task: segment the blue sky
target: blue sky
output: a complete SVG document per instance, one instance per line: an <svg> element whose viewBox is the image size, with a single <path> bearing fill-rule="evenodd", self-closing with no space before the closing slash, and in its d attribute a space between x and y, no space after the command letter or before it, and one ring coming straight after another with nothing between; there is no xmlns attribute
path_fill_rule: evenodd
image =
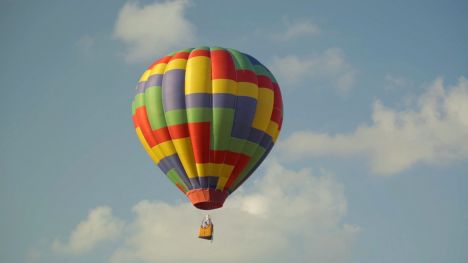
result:
<svg viewBox="0 0 468 263"><path fill-rule="evenodd" d="M69 1L1 1L0 14L0 78L2 82L0 101L0 262L196 262L233 261L256 262L468 262L468 220L468 163L468 4L463 1L398 1L254 1ZM209 245L193 236L203 214L190 206L150 160L137 140L131 120L130 104L138 77L152 60L173 50L202 45L231 47L253 55L272 70L282 88L285 112L283 129L275 149L252 178L228 199L226 207L212 214L218 229L215 242Z"/></svg>

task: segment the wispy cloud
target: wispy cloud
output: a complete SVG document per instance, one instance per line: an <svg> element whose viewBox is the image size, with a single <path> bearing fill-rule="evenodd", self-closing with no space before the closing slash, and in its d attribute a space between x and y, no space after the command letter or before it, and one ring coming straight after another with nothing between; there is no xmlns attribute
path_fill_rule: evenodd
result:
<svg viewBox="0 0 468 263"><path fill-rule="evenodd" d="M386 85L385 83L385 88L388 89L403 88L409 85L410 84L408 80L403 77L390 74L386 74L385 77Z"/></svg>
<svg viewBox="0 0 468 263"><path fill-rule="evenodd" d="M85 55L89 55L91 51L92 48L94 47L95 43L96 42L94 37L87 35L85 35L81 37L76 43L77 48L81 50Z"/></svg>
<svg viewBox="0 0 468 263"><path fill-rule="evenodd" d="M146 5L142 5L137 1L130 1L126 3L120 11L115 25L114 36L126 44L127 48L125 55L126 61L133 62L152 60L156 56L175 48L183 48L192 44L195 38L194 31L195 27L185 16L185 12L190 2L185 0L170 0L162 2L156 2Z"/></svg>
<svg viewBox="0 0 468 263"><path fill-rule="evenodd" d="M38 262L40 261L42 257L44 252L40 249L36 247L30 247L27 251L25 257L25 262L29 263Z"/></svg>
<svg viewBox="0 0 468 263"><path fill-rule="evenodd" d="M274 57L272 64L272 70L281 82L283 87L296 87L312 81L327 81L339 91L342 92L346 92L354 85L357 72L346 60L343 50L336 48L329 48L322 53L317 55L308 55L300 57L294 55L290 55L282 57Z"/></svg>
<svg viewBox="0 0 468 263"><path fill-rule="evenodd" d="M454 87L445 87L442 78L436 79L430 87L411 105L401 111L386 107L378 99L374 104L371 124L360 124L353 133L332 135L324 133L318 133L311 131L301 131L295 133L279 144L286 156L300 158L315 156L352 156L361 153L369 158L372 170L378 174L393 174L409 168L418 163L441 163L453 160L468 159L468 80L462 76Z"/></svg>
<svg viewBox="0 0 468 263"><path fill-rule="evenodd" d="M94 248L98 243L102 241L115 239L121 232L123 228L123 221L113 217L111 207L101 206L90 211L87 219L78 224L76 228L72 232L67 242L62 242L56 239L52 244L52 250L58 253L75 254L86 252Z"/></svg>
<svg viewBox="0 0 468 263"><path fill-rule="evenodd" d="M303 20L291 22L289 19L283 19L283 22L285 29L278 32L272 35L272 38L277 41L288 41L302 37L319 35L320 31L319 26L307 20Z"/></svg>

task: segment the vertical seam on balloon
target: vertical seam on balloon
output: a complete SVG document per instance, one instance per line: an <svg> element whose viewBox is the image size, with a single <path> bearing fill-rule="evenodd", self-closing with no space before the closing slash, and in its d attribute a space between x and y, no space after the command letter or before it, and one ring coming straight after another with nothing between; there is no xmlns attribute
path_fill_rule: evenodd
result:
<svg viewBox="0 0 468 263"><path fill-rule="evenodd" d="M256 104L258 103L259 92L258 88L258 80L257 75L252 64L249 62L252 67L251 68L255 73L255 77L257 88ZM248 137L249 137L252 131L252 126L254 119L254 117L249 125L249 136L244 140L248 141ZM247 142L244 142L241 149L241 154L244 154L244 152L246 149ZM229 190L233 187L236 180L235 180L227 190L231 193L234 191ZM240 171L238 176L240 176L242 172L246 169L247 169L247 166ZM240 159L241 158L238 158L236 164L237 165L239 165ZM247 60L244 53L240 52L238 53L241 54ZM234 57L236 56L232 56L231 52L229 52L233 58ZM232 129L231 131L231 139L232 137ZM237 71L236 73L236 78L237 76ZM255 111L254 115L255 117L255 113L256 113ZM236 82L238 81L237 79Z"/></svg>
<svg viewBox="0 0 468 263"><path fill-rule="evenodd" d="M228 53L232 60L233 65L235 69L235 75L236 73L235 81L235 85L236 85L234 97L235 98L234 105L234 114L233 114L231 130L229 135L228 142L225 149L226 153L224 156L223 162L222 163L226 165L226 161L228 156L231 151L231 144L233 140L232 137L232 131L234 127L235 115L235 109L237 108L238 94L238 85L237 68L234 60L235 58L234 57L228 49L222 49ZM235 169L237 163L235 163L230 175L228 177L225 184L221 190L224 190L225 186L229 180L229 179L232 175L232 173ZM237 162L238 162L240 158L238 158Z"/></svg>
<svg viewBox="0 0 468 263"><path fill-rule="evenodd" d="M180 173L177 169L178 164L174 162L175 161L171 158L170 157L169 161L176 173L180 181L184 183L186 188L189 190L189 189L193 188L189 179L186 175ZM161 82L161 101L154 103L160 103L163 109L163 113L164 113L163 98L163 93L162 95L163 90L162 83L164 77L164 73L166 66L167 68L167 63L164 67ZM168 157L171 156L167 154L163 148L162 150L166 159ZM166 118L166 117L165 113L164 116L165 127L167 128L168 126ZM170 142L171 146L175 149L175 147L171 138ZM176 154L177 158L179 158L177 154L177 151ZM168 173L165 175L169 177ZM172 54L171 59L173 56ZM170 132L169 135L170 137ZM185 178L186 180L183 179Z"/></svg>
<svg viewBox="0 0 468 263"><path fill-rule="evenodd" d="M274 146L275 143L276 142L272 141L271 145L267 148L263 154L258 160L254 166L252 166L251 170L247 172L247 173L234 187L232 191L234 191L248 179L253 173L261 164L266 157L270 153ZM274 102L277 95L280 103L281 116L280 121L278 124L282 123L283 117L283 103L279 85L273 75L269 70L269 69L262 65L264 69L270 73L271 77L270 76L272 82L276 83L278 87L277 89L274 89ZM270 121L268 125L267 130L270 126L272 121L271 120L272 116L270 116ZM282 127L278 126L278 137L280 132L281 128ZM266 136L264 134L262 137Z"/></svg>
<svg viewBox="0 0 468 263"><path fill-rule="evenodd" d="M235 100L234 108L235 110L234 115L232 129L231 127L230 139L229 137L230 142L228 148L228 149L231 153L231 144L233 140L233 133L235 122L235 117L237 112L238 94L239 94L238 89L238 85L239 79L237 69L238 71L237 65L235 62L239 63L237 60L236 56L232 54L231 50L227 49L234 63L236 70L236 84L237 86ZM241 152L234 162L234 168L228 178L226 182L226 184L230 181L232 176L235 169L239 164L241 157L242 151L245 146L245 142L243 143ZM229 191L229 187L227 190L225 184L224 189ZM226 161L225 159L224 162Z"/></svg>
<svg viewBox="0 0 468 263"><path fill-rule="evenodd" d="M192 136L190 132L189 123L188 112L186 99L186 93L187 85L185 85L186 81L187 68L189 57L190 59L190 54L196 49L194 48L192 49L191 49L189 54L187 58L187 62L185 67L184 84L184 100L186 119L187 121L186 126L187 124L188 137L190 140L190 144L192 147L192 153L194 156L194 149L192 140ZM198 170L196 166L195 157L192 162L194 165L196 175L195 177L198 182L198 184L201 188L201 181L199 177Z"/></svg>
<svg viewBox="0 0 468 263"><path fill-rule="evenodd" d="M146 113L146 117L144 120L140 120L147 123L150 129L150 131L149 136L156 142L158 141L152 131L153 131L153 127L151 125L151 121L150 123L148 113ZM147 106L146 95L146 89L150 86L147 86L151 83L147 81L144 85L145 85L145 91L139 94L142 96L143 104L146 111ZM154 151L153 150L151 146L150 151ZM158 164L158 166L161 161L160 159ZM183 182L182 178L179 179ZM148 143L148 142L145 137L146 142ZM159 144L157 144L153 146L153 147L157 145ZM168 177L168 176L166 173L165 175ZM185 187L189 188L188 186ZM170 180L171 182L173 181L171 180Z"/></svg>
<svg viewBox="0 0 468 263"><path fill-rule="evenodd" d="M275 143L276 142L272 141L272 144L268 147L260 158L259 158L254 166L252 166L251 170L247 172L247 173L234 187L232 191L234 191L248 179L261 164L264 160L269 154L273 148ZM281 114L280 123L278 123L278 125L282 122L283 116L283 103L281 94L278 83L277 82L273 75L269 70L269 69L262 65L264 69L268 71L273 79L270 79L279 87L276 89L274 89L274 100L275 102L275 97L278 96L279 101L281 105L280 105L279 109L281 110ZM270 116L270 121L268 125L267 130L272 124L271 125L271 120L272 116ZM280 126L278 126L278 137L281 129ZM266 135L264 134L263 138ZM256 152L258 149L257 147Z"/></svg>
<svg viewBox="0 0 468 263"><path fill-rule="evenodd" d="M258 168L262 161L262 158L267 155L269 151L268 150L270 149L265 149L265 151L254 163L250 163L254 161L254 157L257 153L260 147L262 147L263 148L259 142L254 149L253 153L249 162L246 166L241 172L240 174L233 183L231 187L232 188L232 192L236 190L240 185L252 175L254 171ZM262 141L266 134L265 132L262 132L261 137L259 141L260 142ZM259 90L257 101L258 103L258 99L261 95ZM261 64L262 63L258 64L264 68L267 68ZM258 80L258 76L257 70L255 70L256 74ZM273 110L269 117L269 119L271 119L271 115L273 112ZM248 167L253 164L254 165L249 169ZM251 131L254 129L251 125ZM271 124L269 123L268 123L267 127ZM257 113L257 108L256 110L256 115ZM244 175L242 174L245 173ZM254 68L255 69L255 65Z"/></svg>
<svg viewBox="0 0 468 263"><path fill-rule="evenodd" d="M186 173L185 168L183 165L176 147L175 146L173 140L172 135L169 130L169 135L171 144L174 147L175 151L175 155L177 158L179 162L182 167L181 171L186 174L181 174L179 173L181 172L177 172L178 175L181 180L185 182L182 178L182 176L186 177L187 181L188 185L189 183L191 185L187 187L190 189L194 189L195 188L192 183L189 176ZM165 90L163 85L165 76L166 76L166 69L164 69L162 77L162 81L161 88L162 89L161 102L160 102L163 108L164 118L166 123L166 127L169 129L169 127L167 119L167 113L164 101L164 90ZM168 55L172 58L170 58L168 63L170 62L175 55L181 52L182 51L177 51L172 53L172 55ZM180 164L174 162L174 160L170 159L171 164L175 167L176 167Z"/></svg>
<svg viewBox="0 0 468 263"><path fill-rule="evenodd" d="M214 147L215 143L215 128L214 123L215 119L214 96L214 86L213 71L215 67L214 62L212 53L214 48L210 47L210 55L211 61L210 59L211 67L211 97L212 103L211 108L211 112L210 133L210 141L209 162L209 166L213 166L212 165L213 162L211 161L215 159L215 151ZM219 175L214 174L211 176L217 176L217 183L218 183L220 179ZM213 172L214 168L210 168L211 172ZM215 188L216 190L216 185Z"/></svg>
<svg viewBox="0 0 468 263"><path fill-rule="evenodd" d="M252 168L244 177L243 179L239 181L236 185L233 186L232 192L236 190L240 185L248 179L259 166L270 152L274 146L275 142L271 142L273 143L266 149L264 154L261 156L257 162ZM279 87L276 89L274 89L274 100L275 102L277 96L280 104L278 108L280 109L281 115L278 125L278 136L279 136L281 129L281 125L283 118L283 102L281 92L279 86L279 85L273 75L268 69L268 68L264 67L270 74L271 75L273 79L271 80ZM271 118L273 117L270 117L270 123L267 125L270 126L271 124Z"/></svg>

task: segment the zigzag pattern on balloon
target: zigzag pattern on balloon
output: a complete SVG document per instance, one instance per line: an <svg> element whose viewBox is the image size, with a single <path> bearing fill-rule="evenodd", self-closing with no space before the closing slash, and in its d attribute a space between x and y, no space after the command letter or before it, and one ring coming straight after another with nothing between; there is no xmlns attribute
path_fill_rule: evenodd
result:
<svg viewBox="0 0 468 263"><path fill-rule="evenodd" d="M174 52L154 62L142 75L136 88L136 95L132 104L132 114L136 132L145 149L154 161L174 184L185 194L194 189L214 189L231 193L241 185L253 172L263 160L272 148L278 137L282 124L283 112L282 99L279 87L271 72L253 57L232 49L200 47L195 49L188 49Z"/></svg>

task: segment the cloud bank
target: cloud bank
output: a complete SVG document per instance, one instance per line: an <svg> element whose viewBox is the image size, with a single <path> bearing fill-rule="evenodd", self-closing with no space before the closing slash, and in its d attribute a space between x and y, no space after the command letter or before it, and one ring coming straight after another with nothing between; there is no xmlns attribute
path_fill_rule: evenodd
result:
<svg viewBox="0 0 468 263"><path fill-rule="evenodd" d="M366 156L369 160L372 171L378 174L387 175L397 173L419 163L437 164L455 160L468 159L468 80L461 76L457 85L450 87L445 87L442 78L436 79L426 92L418 98L404 110L398 110L386 107L378 100L374 104L371 124L360 124L353 133L337 134L317 133L313 131L300 131L294 133L280 144L281 151L288 157L297 158L324 156L352 156L358 154Z"/></svg>
<svg viewBox="0 0 468 263"><path fill-rule="evenodd" d="M188 203L174 205L159 201L141 201L132 208L135 216L126 226L125 233L121 238L121 245L110 255L110 262L115 263L138 262L226 262L308 262L312 259L317 262L332 263L346 262L350 256L350 250L354 240L359 232L359 227L343 223L347 207L342 185L336 181L332 174L325 172L318 176L313 176L309 170L291 171L276 163L270 163L265 176L258 179L250 190L241 190L229 198L224 208L211 212L215 227L215 239L213 243L196 238L197 230L203 215L201 211L196 210Z"/></svg>
<svg viewBox="0 0 468 263"><path fill-rule="evenodd" d="M52 244L52 250L59 253L72 254L78 254L89 251L104 240L112 240L118 237L122 230L124 225L120 219L113 217L111 208L106 206L101 206L90 211L87 219L78 224L76 228L72 232L67 242L62 242L56 239Z"/></svg>
<svg viewBox="0 0 468 263"><path fill-rule="evenodd" d="M123 42L127 45L127 49L125 53L125 59L129 62L137 62L151 60L156 56L171 51L175 48L183 48L191 45L195 38L195 27L185 16L185 12L190 2L185 0L171 0L173 1L156 2L146 5L142 5L137 1L130 1L125 4L120 11L114 29L114 36Z"/></svg>

